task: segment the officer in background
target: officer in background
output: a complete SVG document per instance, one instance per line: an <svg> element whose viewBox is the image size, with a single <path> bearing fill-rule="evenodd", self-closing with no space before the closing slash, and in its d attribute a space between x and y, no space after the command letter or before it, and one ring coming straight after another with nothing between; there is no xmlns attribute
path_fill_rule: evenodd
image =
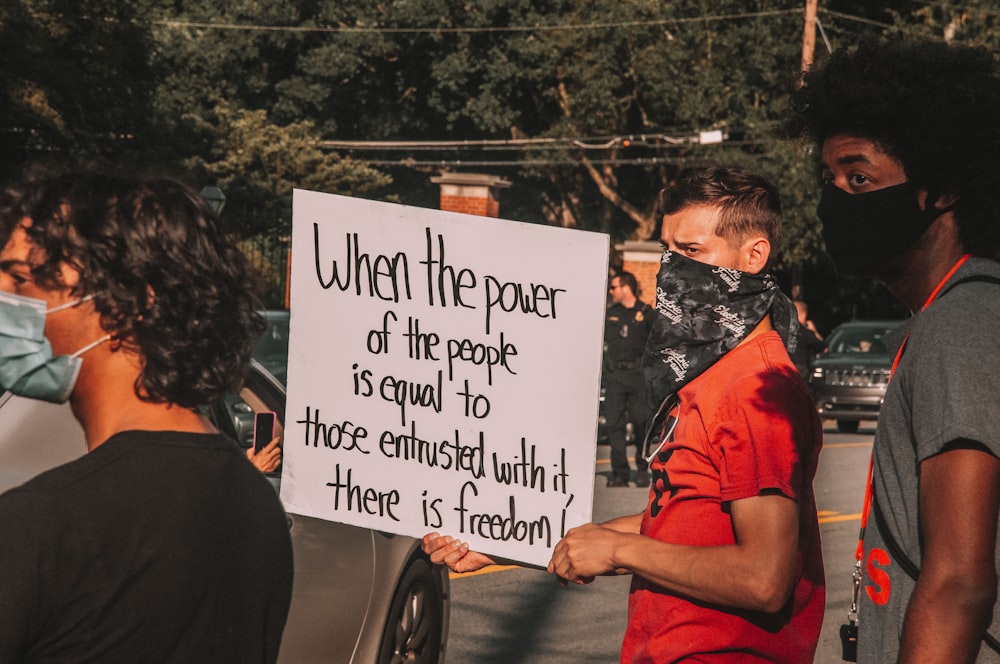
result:
<svg viewBox="0 0 1000 664"><path fill-rule="evenodd" d="M612 302L606 313L604 366L603 379L605 390L605 413L611 453L612 476L606 485L610 487L628 487L630 471L626 451L627 439L626 424L631 421L636 442L642 439L648 420L648 408L640 366L641 359L650 330L653 312L651 307L637 298L640 292L634 275L624 271L611 279L609 290ZM648 467L642 456L642 450L637 450L636 486L649 485Z"/></svg>
<svg viewBox="0 0 1000 664"><path fill-rule="evenodd" d="M794 300L799 324L797 334L797 341L794 352L791 354L791 358L803 379L808 383L812 357L823 350L825 345L823 339L812 320L808 318L808 305L803 300Z"/></svg>

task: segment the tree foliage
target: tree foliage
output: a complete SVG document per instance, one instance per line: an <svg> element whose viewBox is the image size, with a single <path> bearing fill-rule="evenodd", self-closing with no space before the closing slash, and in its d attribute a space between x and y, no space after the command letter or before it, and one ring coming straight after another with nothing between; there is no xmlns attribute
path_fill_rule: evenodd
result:
<svg viewBox="0 0 1000 664"><path fill-rule="evenodd" d="M269 233L277 235L287 234L290 227L291 196L293 188L309 189L338 194L360 196L390 183L388 176L363 164L359 164L321 149L313 123L309 119L282 126L271 122L265 110L234 109L221 102L206 119L214 139L207 155L195 155L186 159L185 164L189 171L204 174L204 180L215 182L235 206L237 218L242 219L244 232L250 235Z"/></svg>
<svg viewBox="0 0 1000 664"><path fill-rule="evenodd" d="M196 180L220 184L228 194L227 215L237 215L246 233L285 233L292 186L434 206L438 195L428 176L447 169L495 173L515 183L502 196L502 214L516 219L608 232L615 241L648 238L655 224L653 205L657 191L693 167L721 163L743 164L764 173L782 192L786 228L777 267L786 272L806 268L824 273L815 207L817 194L814 158L805 147L779 133L802 58L803 6L799 0L341 0L8 0L0 10L0 90L1 178L31 156L45 154L112 158L123 155L187 169ZM886 1L830 0L821 4L816 59L867 34L961 40L998 48L1000 15L993 0ZM404 141L461 141L460 147L330 150L322 141ZM723 142L702 144L700 131L721 131Z"/></svg>
<svg viewBox="0 0 1000 664"><path fill-rule="evenodd" d="M147 56L148 33L138 21L139 1L75 0L7 0L0 9L0 128L0 180L12 176L27 159L50 155L65 155L93 160L138 155L152 138L151 105L155 85Z"/></svg>

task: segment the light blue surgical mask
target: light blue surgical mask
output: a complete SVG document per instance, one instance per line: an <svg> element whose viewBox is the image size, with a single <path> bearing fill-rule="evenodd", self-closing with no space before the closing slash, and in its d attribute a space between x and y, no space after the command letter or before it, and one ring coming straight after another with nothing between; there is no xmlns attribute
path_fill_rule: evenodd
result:
<svg viewBox="0 0 1000 664"><path fill-rule="evenodd" d="M64 403L69 399L79 375L82 364L82 354L108 340L109 334L70 355L53 355L51 345L44 335L45 320L47 315L76 306L93 298L89 296L49 309L43 300L0 291L0 390L6 390L17 395L57 403Z"/></svg>

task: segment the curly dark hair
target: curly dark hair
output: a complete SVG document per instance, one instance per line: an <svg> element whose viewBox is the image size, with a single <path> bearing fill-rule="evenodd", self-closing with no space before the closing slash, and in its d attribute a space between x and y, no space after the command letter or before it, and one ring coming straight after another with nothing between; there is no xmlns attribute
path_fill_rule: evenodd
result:
<svg viewBox="0 0 1000 664"><path fill-rule="evenodd" d="M265 328L257 297L254 273L246 257L221 229L211 209L196 191L172 177L79 172L66 174L31 174L5 191L0 206L0 237L5 237L25 217L32 219L27 234L34 247L31 261L39 263L31 271L36 282L47 288L60 287L60 264L68 264L80 273L80 280L73 290L75 295L92 295L103 326L117 345L139 354L143 367L134 387L137 395L147 401L191 408L207 403L240 386L256 340Z"/></svg>
<svg viewBox="0 0 1000 664"><path fill-rule="evenodd" d="M1000 100L1000 77L995 56L986 49L931 41L909 42L869 39L855 47L834 52L826 62L808 71L793 98L794 116L789 126L791 132L821 144L827 138L841 134L870 140L891 157L900 162L908 179L933 195L957 194L955 213L965 250L981 255L995 255L1000 237Z"/></svg>

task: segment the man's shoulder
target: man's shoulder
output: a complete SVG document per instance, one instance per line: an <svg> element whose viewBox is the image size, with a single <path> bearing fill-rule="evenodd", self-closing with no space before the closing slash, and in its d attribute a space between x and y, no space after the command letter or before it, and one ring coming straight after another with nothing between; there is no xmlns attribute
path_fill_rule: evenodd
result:
<svg viewBox="0 0 1000 664"><path fill-rule="evenodd" d="M80 487L86 487L95 482L105 482L108 473L120 475L134 473L136 466L147 467L157 466L159 475L178 473L187 474L197 467L198 453L219 450L238 453L237 444L229 438L221 434L190 433L177 431L153 431L131 430L115 434L93 450L76 459L41 473L24 484L22 488L56 496L69 493ZM174 463L163 463L166 457L173 458Z"/></svg>
<svg viewBox="0 0 1000 664"><path fill-rule="evenodd" d="M92 464L88 454L54 467L41 473L19 486L0 496L0 500L10 497L21 501L28 500L41 501L54 499L78 482L90 475Z"/></svg>
<svg viewBox="0 0 1000 664"><path fill-rule="evenodd" d="M746 340L721 358L701 376L692 381L692 385L697 385L699 392L706 392L719 401L731 402L743 399L754 402L764 401L781 404L804 402L812 403L805 385L790 358L779 335L775 332L769 332Z"/></svg>
<svg viewBox="0 0 1000 664"><path fill-rule="evenodd" d="M1000 286L1000 263L989 259L981 258L972 258L965 263L945 285L939 297L940 303L961 303L965 306L969 306L973 301L987 309L991 309L995 312L1000 311L1000 297L996 297L1000 291L995 290Z"/></svg>
<svg viewBox="0 0 1000 664"><path fill-rule="evenodd" d="M749 375L767 375L776 374L784 376L785 374L798 376L784 342L779 334L775 331L769 331L749 338L742 342L719 361L730 359L731 364L743 367L743 373Z"/></svg>
<svg viewBox="0 0 1000 664"><path fill-rule="evenodd" d="M651 324L654 319L654 309L649 304L642 301L638 301L632 312L632 316L636 323L640 323Z"/></svg>
<svg viewBox="0 0 1000 664"><path fill-rule="evenodd" d="M998 340L995 330L1000 323L1000 264L986 259L972 259L950 280L932 305L916 317L911 332L915 339L923 337L936 344L950 340L961 341L960 344L945 344L949 346L957 345L971 350L981 344Z"/></svg>

